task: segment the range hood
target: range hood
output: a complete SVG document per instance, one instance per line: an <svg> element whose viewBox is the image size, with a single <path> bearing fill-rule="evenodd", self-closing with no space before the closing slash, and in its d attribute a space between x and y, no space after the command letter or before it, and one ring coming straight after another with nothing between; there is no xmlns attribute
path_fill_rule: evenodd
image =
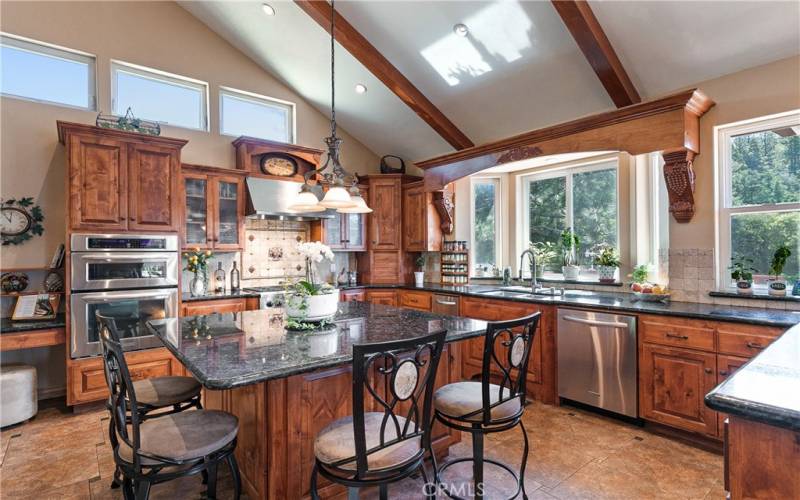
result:
<svg viewBox="0 0 800 500"><path fill-rule="evenodd" d="M282 181L253 177L246 177L246 184L248 193L246 215L249 218L303 221L309 221L334 218L336 213L332 208L323 212L301 213L293 212L287 208L292 202L299 191L302 183L293 181ZM322 193L320 186L313 186L311 190L320 190L314 193L319 197Z"/></svg>

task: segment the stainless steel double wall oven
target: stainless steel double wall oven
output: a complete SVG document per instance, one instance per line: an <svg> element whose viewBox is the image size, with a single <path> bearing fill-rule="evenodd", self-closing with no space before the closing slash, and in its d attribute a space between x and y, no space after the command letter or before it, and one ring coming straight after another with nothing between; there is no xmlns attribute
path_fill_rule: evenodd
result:
<svg viewBox="0 0 800 500"><path fill-rule="evenodd" d="M85 234L72 234L71 239L71 296L70 301L71 357L78 358L101 354L101 349L94 313L98 311L116 318L125 350L136 350L162 346L161 342L147 331L145 322L150 319L178 317L180 259L177 235Z"/></svg>

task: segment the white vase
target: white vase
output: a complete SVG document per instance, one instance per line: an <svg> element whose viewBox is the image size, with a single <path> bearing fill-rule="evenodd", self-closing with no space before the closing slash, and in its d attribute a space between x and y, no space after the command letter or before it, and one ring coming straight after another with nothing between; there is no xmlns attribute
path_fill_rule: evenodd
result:
<svg viewBox="0 0 800 500"><path fill-rule="evenodd" d="M598 265L597 268L599 281L605 283L613 283L615 280L616 267L610 266Z"/></svg>
<svg viewBox="0 0 800 500"><path fill-rule="evenodd" d="M292 295L288 296L285 305L286 313L289 318L307 321L319 321L333 317L337 312L339 300L339 293L338 289L334 289L331 293L318 295L308 296Z"/></svg>
<svg viewBox="0 0 800 500"><path fill-rule="evenodd" d="M414 272L415 284L416 286L421 287L423 286L424 282L424 272Z"/></svg>
<svg viewBox="0 0 800 500"><path fill-rule="evenodd" d="M571 266L562 266L562 272L565 280L576 280L579 278L580 266L569 265Z"/></svg>

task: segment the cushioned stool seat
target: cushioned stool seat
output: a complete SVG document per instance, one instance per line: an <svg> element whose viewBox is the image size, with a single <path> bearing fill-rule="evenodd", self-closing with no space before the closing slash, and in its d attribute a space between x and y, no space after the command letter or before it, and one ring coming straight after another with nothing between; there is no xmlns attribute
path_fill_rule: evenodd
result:
<svg viewBox="0 0 800 500"><path fill-rule="evenodd" d="M179 461L201 458L226 446L236 438L238 430L238 417L228 413L214 410L196 410L171 414L146 420L140 426L140 452ZM120 446L119 451L120 458L128 462L132 462L132 454L130 448L120 436L119 441ZM142 465L163 463L142 459Z"/></svg>
<svg viewBox="0 0 800 500"><path fill-rule="evenodd" d="M134 381L133 384L137 399L137 403L159 408L173 405L188 401L199 394L201 390L201 386L199 382L192 377L178 376L164 376Z"/></svg>
<svg viewBox="0 0 800 500"><path fill-rule="evenodd" d="M333 464L341 460L355 457L354 427L352 417L350 416L335 421L330 424L319 433L315 441L314 450L316 458L324 464ZM420 437L410 438L375 452L368 455L368 465L371 470L384 468L399 465L414 458L422 449ZM367 451L380 445L380 429L384 414L377 412L364 413L366 445ZM393 419L389 418L384 433L384 442L389 442L397 437L396 429L393 423ZM336 467L348 470L356 470L356 462L354 459ZM406 421L404 418L397 416L401 431Z"/></svg>
<svg viewBox="0 0 800 500"><path fill-rule="evenodd" d="M38 412L37 389L37 375L36 368L32 366L16 364L10 364L0 367L0 424L0 428L22 422L33 417Z"/></svg>
<svg viewBox="0 0 800 500"><path fill-rule="evenodd" d="M472 382L468 381L454 383L443 386L434 393L433 400L434 408L439 412L449 417L460 418L470 421L480 422L483 418L483 412L479 410L483 409L482 388L481 382ZM518 397L507 401L492 409L490 414L493 421L512 417L520 412L520 401ZM500 386L493 384L489 384L490 405L496 403L499 399ZM503 394L504 399L510 395L507 387Z"/></svg>

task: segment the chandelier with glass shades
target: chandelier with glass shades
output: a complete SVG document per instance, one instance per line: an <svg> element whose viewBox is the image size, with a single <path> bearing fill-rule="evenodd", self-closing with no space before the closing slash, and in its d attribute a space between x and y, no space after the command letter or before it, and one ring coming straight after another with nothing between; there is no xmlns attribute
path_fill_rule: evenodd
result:
<svg viewBox="0 0 800 500"><path fill-rule="evenodd" d="M324 140L327 147L327 157L325 163L320 168L307 172L304 176L304 182L293 202L288 208L295 212L318 212L334 208L339 213L372 213L372 209L368 207L358 188L358 177L344 169L339 160L339 154L342 140L336 136L337 125L335 115L335 46L334 23L335 17L334 0L331 1L331 135ZM322 183L329 187L320 201L309 183L310 179L318 174L322 179Z"/></svg>

